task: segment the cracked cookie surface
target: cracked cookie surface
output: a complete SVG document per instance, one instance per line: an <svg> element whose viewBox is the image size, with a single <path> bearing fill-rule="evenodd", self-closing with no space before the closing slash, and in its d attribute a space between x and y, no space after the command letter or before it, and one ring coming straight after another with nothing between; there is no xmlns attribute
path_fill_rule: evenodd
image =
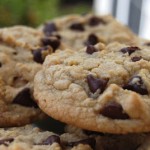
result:
<svg viewBox="0 0 150 150"><path fill-rule="evenodd" d="M120 133L145 132L150 131L150 108L149 110L150 103L149 99L150 87L150 60L149 49L142 47L132 46L116 43L112 43L105 47L103 44L100 43L89 48L89 46L77 52L72 50L58 51L54 54L47 56L42 69L35 77L34 88L34 95L38 102L40 108L50 116L65 123L71 124L84 129L102 132L119 134ZM135 57L140 57L140 58L135 61Z"/></svg>

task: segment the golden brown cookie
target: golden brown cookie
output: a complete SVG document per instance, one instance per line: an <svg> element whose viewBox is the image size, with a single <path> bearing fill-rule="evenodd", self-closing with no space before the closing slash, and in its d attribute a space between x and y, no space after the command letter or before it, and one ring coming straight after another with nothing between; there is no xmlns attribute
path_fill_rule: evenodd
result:
<svg viewBox="0 0 150 150"><path fill-rule="evenodd" d="M47 22L39 27L39 30L44 32L43 33L48 37L55 36L61 40L64 44L71 48L75 50L77 50L85 46L90 44L93 45L97 44L98 42L102 42L106 44L111 43L109 42L117 41L121 43L127 43L132 45L136 42L138 38L136 36L129 28L125 26L120 23L110 15L100 16L89 14L85 15L69 15L62 17L53 19L53 20Z"/></svg>
<svg viewBox="0 0 150 150"><path fill-rule="evenodd" d="M48 131L41 131L39 128L31 126L32 125L28 125L23 127L17 128L0 129L0 149L3 150L95 150L96 142L94 137L92 138L83 138L74 134L66 133L59 135L55 133Z"/></svg>
<svg viewBox="0 0 150 150"><path fill-rule="evenodd" d="M47 56L41 71L35 76L34 89L34 95L38 102L40 108L51 117L61 121L84 129L101 132L113 133L117 134L121 133L146 132L150 131L150 99L149 95L150 91L150 60L149 49L143 47L131 46L117 43L113 43L106 46L100 43L95 46L90 45L83 49L77 52L72 50L58 51L54 54Z"/></svg>

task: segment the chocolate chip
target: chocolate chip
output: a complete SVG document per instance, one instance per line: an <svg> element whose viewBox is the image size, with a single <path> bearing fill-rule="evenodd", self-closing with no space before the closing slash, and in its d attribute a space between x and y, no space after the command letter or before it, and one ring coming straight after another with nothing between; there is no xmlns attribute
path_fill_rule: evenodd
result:
<svg viewBox="0 0 150 150"><path fill-rule="evenodd" d="M34 61L38 62L36 63L41 63L42 64L43 63L45 58L43 58L42 53L42 51L45 51L49 49L49 48L50 47L46 46L35 50L33 50L33 53L32 51Z"/></svg>
<svg viewBox="0 0 150 150"><path fill-rule="evenodd" d="M94 16L90 18L88 22L88 25L91 26L96 26L100 24L106 24L106 22L101 18Z"/></svg>
<svg viewBox="0 0 150 150"><path fill-rule="evenodd" d="M0 61L0 67L2 67L2 63Z"/></svg>
<svg viewBox="0 0 150 150"><path fill-rule="evenodd" d="M17 55L17 52L13 52L13 55Z"/></svg>
<svg viewBox="0 0 150 150"><path fill-rule="evenodd" d="M141 77L139 76L133 76L125 86L122 87L125 89L130 90L138 93L142 95L147 95L148 93L148 92L145 86Z"/></svg>
<svg viewBox="0 0 150 150"><path fill-rule="evenodd" d="M43 31L46 36L50 36L53 32L57 31L57 28L55 24L51 22L46 24L45 25L43 29Z"/></svg>
<svg viewBox="0 0 150 150"><path fill-rule="evenodd" d="M83 24L79 23L74 23L69 27L71 30L80 31L84 31L84 28Z"/></svg>
<svg viewBox="0 0 150 150"><path fill-rule="evenodd" d="M140 55L139 57L137 56L133 57L130 59L134 62L141 60L142 58Z"/></svg>
<svg viewBox="0 0 150 150"><path fill-rule="evenodd" d="M90 54L94 54L92 53L97 52L97 50L93 45L88 45L86 51L86 53Z"/></svg>
<svg viewBox="0 0 150 150"><path fill-rule="evenodd" d="M52 135L50 136L45 140L43 141L41 145L53 145L51 144L56 143L60 144L61 142L60 141L60 137L56 135Z"/></svg>
<svg viewBox="0 0 150 150"><path fill-rule="evenodd" d="M30 89L28 88L26 88L24 89L18 93L16 97L14 98L13 102L14 104L18 104L26 107L33 107L37 108L38 107L36 103L34 101L31 96Z"/></svg>
<svg viewBox="0 0 150 150"><path fill-rule="evenodd" d="M0 140L0 145L2 145L9 146L7 145L15 140L12 138L8 138L6 139Z"/></svg>
<svg viewBox="0 0 150 150"><path fill-rule="evenodd" d="M48 45L52 47L54 51L60 46L60 40L57 38L44 38L43 37L42 42L44 46L48 46Z"/></svg>
<svg viewBox="0 0 150 150"><path fill-rule="evenodd" d="M104 116L112 119L129 119L129 117L124 111L123 113L123 109L121 105L115 102L111 101L112 102L108 102L103 108L100 113Z"/></svg>
<svg viewBox="0 0 150 150"><path fill-rule="evenodd" d="M74 146L80 145L78 144L83 144L91 146L92 149L95 149L96 142L95 138L90 138L86 139L73 142L69 142L68 141L67 146L73 147Z"/></svg>
<svg viewBox="0 0 150 150"><path fill-rule="evenodd" d="M99 41L98 37L94 34L90 34L88 37L87 41L84 43L87 45L94 45L98 43Z"/></svg>
<svg viewBox="0 0 150 150"><path fill-rule="evenodd" d="M99 89L100 91L99 90L100 95L105 89L108 81L109 80L96 78L92 75L88 75L87 78L88 85L91 92L94 93Z"/></svg>
<svg viewBox="0 0 150 150"><path fill-rule="evenodd" d="M38 50L35 50L31 53L33 53L33 57L34 61L35 61L42 64L44 60L43 60L42 56L41 49L36 49Z"/></svg>
<svg viewBox="0 0 150 150"><path fill-rule="evenodd" d="M140 49L139 47L135 47L131 46L132 47L126 47L121 49L120 51L123 53L128 53L130 55L137 50L141 50Z"/></svg>

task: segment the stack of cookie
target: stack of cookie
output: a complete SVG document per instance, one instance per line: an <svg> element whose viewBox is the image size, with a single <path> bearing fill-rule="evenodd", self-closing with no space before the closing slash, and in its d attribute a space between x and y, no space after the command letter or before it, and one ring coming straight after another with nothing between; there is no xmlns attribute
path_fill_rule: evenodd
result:
<svg viewBox="0 0 150 150"><path fill-rule="evenodd" d="M38 29L22 26L17 26L0 29L0 128L0 150L148 150L150 146L150 117L149 101L150 85L150 59L149 50L150 42L139 38L126 27L117 22L112 16L97 16L88 14L86 15L71 15L49 21L42 25ZM38 120L44 119L47 115L59 121L66 123L65 133L60 135L49 131L42 131L37 127L33 127L33 123Z"/></svg>

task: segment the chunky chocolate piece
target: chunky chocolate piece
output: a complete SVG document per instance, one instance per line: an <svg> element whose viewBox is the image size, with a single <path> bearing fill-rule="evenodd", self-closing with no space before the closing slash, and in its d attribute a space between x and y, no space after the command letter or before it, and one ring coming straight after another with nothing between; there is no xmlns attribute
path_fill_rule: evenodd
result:
<svg viewBox="0 0 150 150"><path fill-rule="evenodd" d="M60 40L57 38L53 38L49 37L51 38L44 38L43 37L42 42L44 46L48 46L48 45L52 47L54 51L60 46Z"/></svg>
<svg viewBox="0 0 150 150"><path fill-rule="evenodd" d="M32 52L34 61L38 62L36 63L41 63L42 64L43 63L45 58L42 56L42 51L45 51L49 49L49 47L47 46L40 48L36 50L35 50Z"/></svg>
<svg viewBox="0 0 150 150"><path fill-rule="evenodd" d="M101 18L94 16L90 18L88 22L88 25L91 26L96 26L100 24L104 24L103 25L107 23Z"/></svg>
<svg viewBox="0 0 150 150"><path fill-rule="evenodd" d="M61 142L60 141L60 137L56 135L52 135L50 136L45 140L42 142L42 145L53 145L51 144L56 143L60 144Z"/></svg>
<svg viewBox="0 0 150 150"><path fill-rule="evenodd" d="M71 30L78 31L84 31L85 30L83 24L79 23L74 23L69 27Z"/></svg>
<svg viewBox="0 0 150 150"><path fill-rule="evenodd" d="M87 45L94 45L98 43L99 41L98 37L94 34L93 33L89 35L87 41L84 43Z"/></svg>
<svg viewBox="0 0 150 150"><path fill-rule="evenodd" d="M37 105L33 100L31 95L30 90L29 88L26 88L24 89L18 93L16 97L14 98L13 102L14 104L18 104L26 107L33 107L37 108L38 106Z"/></svg>
<svg viewBox="0 0 150 150"><path fill-rule="evenodd" d="M44 60L43 61L41 50L42 52L41 48L38 49L33 51L32 54L33 52L33 57L34 61L35 61L42 64Z"/></svg>
<svg viewBox="0 0 150 150"><path fill-rule="evenodd" d="M90 54L94 54L92 53L97 52L97 50L93 45L88 45L86 51L86 53Z"/></svg>
<svg viewBox="0 0 150 150"><path fill-rule="evenodd" d="M132 47L126 47L121 49L120 51L123 53L128 53L130 55L137 50L141 50L140 49L139 47L135 47L131 46Z"/></svg>
<svg viewBox="0 0 150 150"><path fill-rule="evenodd" d="M116 102L110 101L112 102L108 102L103 108L100 113L104 116L112 119L129 119L128 113L127 115L124 111L123 113L123 109L121 105Z"/></svg>
<svg viewBox="0 0 150 150"><path fill-rule="evenodd" d="M8 138L6 139L0 140L0 145L2 145L9 146L7 145L15 140L12 138Z"/></svg>
<svg viewBox="0 0 150 150"><path fill-rule="evenodd" d="M141 60L142 58L140 55L139 57L137 56L133 57L130 59L134 62Z"/></svg>
<svg viewBox="0 0 150 150"><path fill-rule="evenodd" d="M50 36L53 32L57 31L57 28L55 24L51 22L50 23L46 23L43 29L43 31L46 36Z"/></svg>
<svg viewBox="0 0 150 150"><path fill-rule="evenodd" d="M95 149L96 142L95 138L87 138L89 139L79 140L81 141L69 142L68 141L67 146L74 147L72 146L77 146L79 144L83 144L91 146L92 149Z"/></svg>
<svg viewBox="0 0 150 150"><path fill-rule="evenodd" d="M122 87L125 89L130 90L138 93L142 95L147 95L148 93L148 89L147 91L146 87L143 82L142 78L139 76L133 76L125 86Z"/></svg>
<svg viewBox="0 0 150 150"><path fill-rule="evenodd" d="M92 75L88 75L87 78L88 85L91 92L94 93L99 89L100 91L99 90L100 95L105 89L108 81L109 80L96 78Z"/></svg>

